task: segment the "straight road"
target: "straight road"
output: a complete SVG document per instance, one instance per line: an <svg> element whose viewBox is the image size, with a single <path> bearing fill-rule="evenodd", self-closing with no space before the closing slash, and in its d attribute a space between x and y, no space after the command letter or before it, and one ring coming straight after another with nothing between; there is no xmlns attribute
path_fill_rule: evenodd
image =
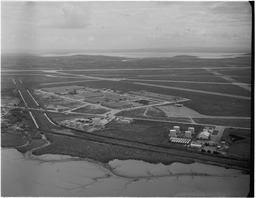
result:
<svg viewBox="0 0 256 198"><path fill-rule="evenodd" d="M169 86L159 85L147 83L143 83L136 82L132 83L135 84L147 86L163 88L170 89L186 91L191 92L201 93L205 94L216 95L226 97L236 98L240 99L251 100L251 97L242 96L230 94L221 93L209 91L198 90L192 89L184 88Z"/></svg>
<svg viewBox="0 0 256 198"><path fill-rule="evenodd" d="M179 83L198 84L209 84L224 85L233 85L233 83L217 82L210 82L194 81L182 81L166 80L159 80L143 79L127 78L124 80L131 81L142 81L149 82L147 81L152 82L172 82ZM249 84L244 83L244 84L249 85Z"/></svg>
<svg viewBox="0 0 256 198"><path fill-rule="evenodd" d="M251 92L251 88L252 87L248 86L248 84L239 82L232 78L226 75L224 75L220 73L217 71L213 71L212 68L205 68L205 70L217 76L218 77L219 77L233 84L234 85L238 86L243 89L249 92Z"/></svg>
<svg viewBox="0 0 256 198"><path fill-rule="evenodd" d="M54 73L56 72L60 72L65 71L63 72L76 71L141 71L139 70L146 71L165 70L201 70L207 68L205 67L159 67L155 68L151 67L153 68L108 68L90 69L73 69L69 70L65 69L61 70L43 69L25 69L21 71L27 72L25 71L35 71L50 72ZM230 66L228 67L212 67L209 69L227 69L242 68L238 66ZM20 72L21 70L3 69L2 72ZM244 68L252 68L250 67L242 67ZM63 73L66 74L70 74L68 73Z"/></svg>
<svg viewBox="0 0 256 198"><path fill-rule="evenodd" d="M53 129L57 127L58 129L61 128L57 126L54 122L50 122L49 118L46 113L42 112L44 111L33 110L35 109L39 109L40 105L35 99L29 90L25 88L24 87L23 83L19 81L16 81L16 85L18 89L18 91L25 105L29 110L29 113L37 129L49 130Z"/></svg>

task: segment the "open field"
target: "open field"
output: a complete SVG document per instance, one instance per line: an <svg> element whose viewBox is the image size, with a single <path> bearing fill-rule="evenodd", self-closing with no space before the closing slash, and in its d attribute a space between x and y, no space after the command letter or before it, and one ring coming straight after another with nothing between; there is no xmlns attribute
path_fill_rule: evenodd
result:
<svg viewBox="0 0 256 198"><path fill-rule="evenodd" d="M160 85L177 87L181 88L185 88L197 90L210 91L220 93L224 93L236 95L246 96L250 97L251 93L235 85L231 84L201 84L195 83L169 82L162 82L150 81L146 81L145 83ZM144 83L144 81L134 80L136 82L142 82Z"/></svg>
<svg viewBox="0 0 256 198"><path fill-rule="evenodd" d="M179 96L191 99L191 101L186 102L185 105L204 115L213 115L220 116L218 115L227 116L250 116L251 108L251 100L246 100L220 96L190 92L183 91L179 90L175 90L164 88L159 89L158 87L152 87L134 84L126 82L117 82L119 83L108 81L98 81L96 82L87 82L86 85L87 86L95 88L109 88L115 90L123 90L124 92L133 91L143 90L155 93L159 93L169 95Z"/></svg>
<svg viewBox="0 0 256 198"><path fill-rule="evenodd" d="M139 74L132 77L130 78L133 79L137 79L146 80L151 81L149 80L170 81L179 81L204 82L222 83L226 83L226 81L224 79L214 76L211 74L205 74L189 73L186 73L182 74L167 74L157 75L153 74L149 75ZM129 78L126 79L129 80Z"/></svg>
<svg viewBox="0 0 256 198"><path fill-rule="evenodd" d="M32 152L36 155L49 154L60 154L73 156L77 156L91 159L99 161L104 163L108 163L110 161L115 159L124 160L133 159L142 160L146 162L155 163L172 164L170 163L176 162L191 163L194 161L183 157L175 156L167 154L163 154L156 152L145 151L137 149L123 147L121 146L98 143L85 140L80 140L76 138L72 138L68 137L49 134L47 134L47 138L52 141L52 144L44 148Z"/></svg>
<svg viewBox="0 0 256 198"><path fill-rule="evenodd" d="M232 78L238 81L243 83L247 83L252 84L252 77L250 76L232 76Z"/></svg>
<svg viewBox="0 0 256 198"><path fill-rule="evenodd" d="M116 116L124 116L131 117L144 116L144 112L146 111L146 108L138 108L140 109L128 110L122 111L116 114Z"/></svg>
<svg viewBox="0 0 256 198"><path fill-rule="evenodd" d="M167 117L165 113L160 109L156 107L150 107L146 113L146 116L153 117Z"/></svg>
<svg viewBox="0 0 256 198"><path fill-rule="evenodd" d="M103 114L107 112L108 112L108 110L101 108L96 108L90 105L86 105L88 106L85 106L81 108L79 108L75 110L72 111L75 112L82 113L97 114Z"/></svg>
<svg viewBox="0 0 256 198"><path fill-rule="evenodd" d="M193 119L196 123L207 124L220 125L229 126L240 127L251 128L251 119L228 119L206 118L193 118Z"/></svg>
<svg viewBox="0 0 256 198"><path fill-rule="evenodd" d="M19 147L26 144L29 141L40 138L41 137L38 131L32 129L31 124L32 126L32 121L29 117L29 115L26 111L22 111L17 109L12 109L8 114L1 118L1 146L4 147Z"/></svg>
<svg viewBox="0 0 256 198"><path fill-rule="evenodd" d="M239 138L237 141L233 142L231 146L228 150L229 154L233 156L243 156L248 159L250 159L253 154L252 155L250 148L251 150L251 143L253 142L251 139L252 135L251 134L251 130L235 129L233 129L230 134L231 135L238 136Z"/></svg>
<svg viewBox="0 0 256 198"><path fill-rule="evenodd" d="M68 115L63 113L53 112L48 112L49 117L54 121L56 122L60 122L64 120L69 120L77 118L88 118L92 116L90 115L78 115L69 113Z"/></svg>
<svg viewBox="0 0 256 198"><path fill-rule="evenodd" d="M224 75L233 76L239 76L244 77L253 75L252 74L252 70L250 68L246 69L242 69L241 67L241 70L237 70L223 71L218 72Z"/></svg>

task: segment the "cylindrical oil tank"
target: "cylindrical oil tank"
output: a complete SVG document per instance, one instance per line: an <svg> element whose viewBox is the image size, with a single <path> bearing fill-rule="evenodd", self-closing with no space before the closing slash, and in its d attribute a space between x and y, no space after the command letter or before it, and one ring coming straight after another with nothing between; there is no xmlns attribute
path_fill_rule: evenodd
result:
<svg viewBox="0 0 256 198"><path fill-rule="evenodd" d="M190 131L185 131L185 137L188 138L192 138L192 132Z"/></svg>

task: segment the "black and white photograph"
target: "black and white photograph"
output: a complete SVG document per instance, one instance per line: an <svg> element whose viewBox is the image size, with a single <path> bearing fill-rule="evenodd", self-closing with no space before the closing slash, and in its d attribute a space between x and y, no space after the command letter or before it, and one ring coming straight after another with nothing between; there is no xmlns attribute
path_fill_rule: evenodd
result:
<svg viewBox="0 0 256 198"><path fill-rule="evenodd" d="M240 1L13 1L1 0L1 197L254 197L254 17L254 2Z"/></svg>

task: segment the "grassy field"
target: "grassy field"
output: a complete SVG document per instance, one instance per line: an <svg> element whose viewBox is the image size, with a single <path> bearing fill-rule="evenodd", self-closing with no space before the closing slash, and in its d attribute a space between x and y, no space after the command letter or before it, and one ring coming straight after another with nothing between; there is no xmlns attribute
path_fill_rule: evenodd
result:
<svg viewBox="0 0 256 198"><path fill-rule="evenodd" d="M156 107L150 107L147 112L146 115L150 117L167 117L167 116L163 111Z"/></svg>
<svg viewBox="0 0 256 198"><path fill-rule="evenodd" d="M149 75L139 74L136 76L130 77L133 78L145 80L162 80L179 81L188 81L205 82L226 82L224 79L214 76L211 74L203 74L201 75L197 74L193 75L189 74L169 74L157 75L153 74Z"/></svg>
<svg viewBox="0 0 256 198"><path fill-rule="evenodd" d="M221 125L228 126L243 127L247 128L251 128L251 119L223 119L207 118L193 118L194 121L198 123L207 124Z"/></svg>
<svg viewBox="0 0 256 198"><path fill-rule="evenodd" d="M140 108L138 109L130 110L122 111L116 114L116 116L125 116L130 117L143 116L144 112L145 112L146 108Z"/></svg>
<svg viewBox="0 0 256 198"><path fill-rule="evenodd" d="M60 97L53 95L46 94L41 92L35 92L34 97L38 102L39 104L49 106L47 105L54 106L59 105L70 109L78 107L83 105L84 103L78 101L72 100L64 99Z"/></svg>
<svg viewBox="0 0 256 198"><path fill-rule="evenodd" d="M230 155L237 157L238 156L243 156L248 159L250 159L253 154L251 152L251 146L253 141L251 138L252 134L251 136L252 131L251 130L239 129L233 129L230 134L231 135L235 135L243 138L243 139L236 141L232 143L230 148L226 151L228 151Z"/></svg>
<svg viewBox="0 0 256 198"><path fill-rule="evenodd" d="M66 155L77 156L87 158L105 163L107 163L112 160L116 159L123 160L133 159L138 160L142 160L146 162L153 163L157 163L170 164L174 162L192 163L193 160L182 157L172 155L141 150L119 146L99 143L68 137L55 135L51 134L47 134L47 138L51 141L51 145L36 151L32 153L36 155L49 154L61 154Z"/></svg>
<svg viewBox="0 0 256 198"><path fill-rule="evenodd" d="M56 112L57 113L53 112L48 112L47 114L50 118L56 122L60 122L64 120L69 120L77 118L88 118L92 116L90 115L85 115L69 114L60 113Z"/></svg>
<svg viewBox="0 0 256 198"><path fill-rule="evenodd" d="M94 114L103 114L107 112L108 112L108 110L101 108L93 108L93 106L87 105L87 106L74 110L73 112L83 113Z"/></svg>
<svg viewBox="0 0 256 198"><path fill-rule="evenodd" d="M250 69L242 69L240 70L236 70L224 71L220 71L219 73L230 76L237 76L248 77L252 75L252 70Z"/></svg>
<svg viewBox="0 0 256 198"><path fill-rule="evenodd" d="M167 146L167 147L179 149L184 149L184 146L179 144L169 143L168 141L169 137L168 139L169 130L173 128L173 127L177 125L180 126L181 130L186 130L191 126L195 127L195 131L200 131L204 127L192 124L180 124L174 123L158 122L142 121L136 120L129 124L120 124L113 122L108 123L105 128L106 129L95 132L95 133L109 136L114 137L143 142L151 144Z"/></svg>
<svg viewBox="0 0 256 198"><path fill-rule="evenodd" d="M239 82L251 84L253 84L252 77L250 76L245 76L247 77L243 76L235 76L233 77L232 75L232 78Z"/></svg>
<svg viewBox="0 0 256 198"><path fill-rule="evenodd" d="M28 140L28 138L20 134L14 134L5 132L4 133L2 129L1 138L1 146L4 147L17 147L25 144Z"/></svg>
<svg viewBox="0 0 256 198"><path fill-rule="evenodd" d="M165 88L153 87L138 85L132 83L124 82L117 82L119 83L108 81L99 81L95 82L87 82L86 85L90 87L97 88L109 88L115 90L122 90L126 92L130 91L134 91L143 90L151 92L164 94L178 96L191 99L191 101L186 102L185 105L194 110L202 114L207 115L220 116L218 115L225 116L250 116L251 110L251 101L247 100L219 96L206 94L197 93L178 90L174 90Z"/></svg>
<svg viewBox="0 0 256 198"><path fill-rule="evenodd" d="M170 86L181 88L184 88L198 90L209 91L213 92L229 94L245 96L250 97L251 95L251 93L235 85L229 84L203 84L191 83L173 82L160 82L152 81L148 81L142 83L146 83L159 85ZM136 82L141 82L143 81L139 81L133 80Z"/></svg>
<svg viewBox="0 0 256 198"><path fill-rule="evenodd" d="M9 114L5 115L1 120L1 146L4 147L18 147L25 144L28 140L32 140L36 139L41 138L40 133L36 130L35 130L30 126L33 126L33 122L30 117L28 113L29 112L18 110L20 109L12 109Z"/></svg>

